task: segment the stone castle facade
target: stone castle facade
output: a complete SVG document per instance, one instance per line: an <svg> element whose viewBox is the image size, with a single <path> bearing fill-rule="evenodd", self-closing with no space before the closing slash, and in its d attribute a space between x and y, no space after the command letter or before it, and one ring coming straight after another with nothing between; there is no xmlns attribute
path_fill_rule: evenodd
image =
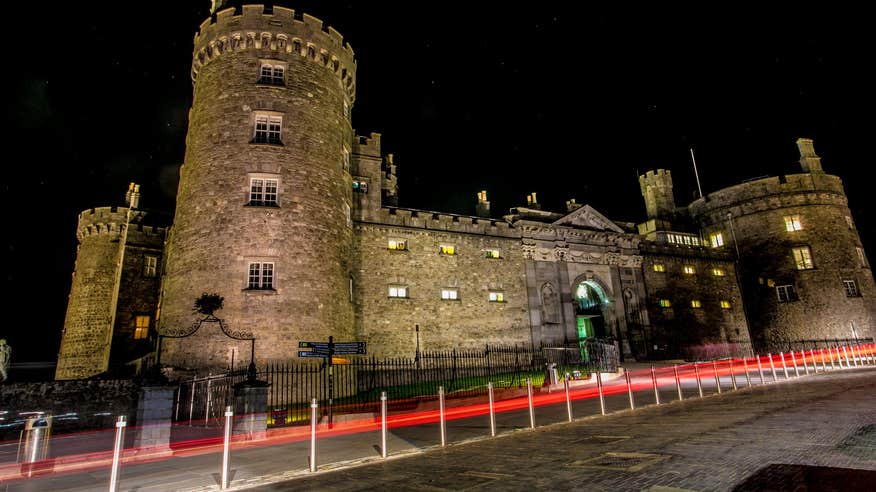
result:
<svg viewBox="0 0 876 492"><path fill-rule="evenodd" d="M669 357L685 346L753 341L763 347L788 340L873 337L876 288L839 179L823 172L810 140L800 139L802 173L747 182L705 196L682 208L675 205L670 171L651 171L639 178L648 218L640 224L611 221L590 206L569 201L562 214L543 210L534 194L504 218L491 217L486 192L479 193L475 216L399 208L395 163L381 151L380 135L355 136L350 117L356 94L356 60L340 34L316 18L284 8L220 3L195 37L192 70L194 96L174 219L138 209L139 187L130 186L126 206L97 208L80 213L77 257L56 374L57 379L85 378L154 352L161 334L161 363L191 369L223 368L249 362L249 342L232 340L215 327L203 326L187 339L166 336L190 334L199 318L193 311L193 301L204 292L219 293L226 301L219 315L232 333L254 337L257 364L296 358L299 341L367 341L369 355L412 357L416 350L482 347L486 344L575 344L588 336L615 340L625 358Z"/></svg>

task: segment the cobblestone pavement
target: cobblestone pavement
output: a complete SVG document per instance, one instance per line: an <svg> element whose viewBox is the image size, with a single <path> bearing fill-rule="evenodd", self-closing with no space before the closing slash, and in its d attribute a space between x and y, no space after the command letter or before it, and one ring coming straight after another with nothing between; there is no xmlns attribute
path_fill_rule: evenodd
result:
<svg viewBox="0 0 876 492"><path fill-rule="evenodd" d="M853 490L842 486L843 477L857 477L846 484L876 484L876 368L862 368L797 379L701 399L695 399L527 430L511 432L499 437L478 440L369 464L319 473L254 488L263 491L309 490L332 491L381 490L437 491L448 490L541 490L634 491L811 490ZM788 473L788 465L808 465L814 467L831 467L828 473L808 473L810 477L834 481L806 489L793 481L807 473Z"/></svg>

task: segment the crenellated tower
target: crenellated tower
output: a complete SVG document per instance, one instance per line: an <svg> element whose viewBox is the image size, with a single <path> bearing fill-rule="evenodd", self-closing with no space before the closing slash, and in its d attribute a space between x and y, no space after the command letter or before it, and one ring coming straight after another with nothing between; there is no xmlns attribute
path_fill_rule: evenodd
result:
<svg viewBox="0 0 876 492"><path fill-rule="evenodd" d="M232 331L256 336L256 363L294 358L299 340L351 339L353 328L351 293L353 248L351 158L353 138L350 116L356 90L354 52L340 34L317 18L277 6L241 5L237 2L214 2L214 15L202 23L194 39L192 70L194 97L190 112L185 160L181 170L173 228L168 238L166 271L162 286L159 331L164 334L188 332L196 318L192 310L193 301L204 292L217 292L225 298L224 309L218 314ZM235 352L239 363L248 363L248 344L239 345L216 330L202 329L192 338L164 340L161 362L182 367L228 367Z"/></svg>
<svg viewBox="0 0 876 492"><path fill-rule="evenodd" d="M60 380L85 378L102 373L115 366L143 356L153 350L153 326L165 232L160 214L151 214L138 209L139 186L131 182L126 197L126 207L101 207L85 210L79 216L77 231L78 246L55 377Z"/></svg>

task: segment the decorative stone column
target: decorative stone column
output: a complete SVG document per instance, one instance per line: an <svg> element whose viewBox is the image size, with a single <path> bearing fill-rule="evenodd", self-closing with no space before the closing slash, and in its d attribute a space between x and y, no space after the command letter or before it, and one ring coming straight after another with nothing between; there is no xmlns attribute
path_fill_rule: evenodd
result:
<svg viewBox="0 0 876 492"><path fill-rule="evenodd" d="M245 436L245 440L260 440L266 438L267 412L267 395L270 382L256 380L248 380L234 385L234 403L233 434Z"/></svg>
<svg viewBox="0 0 876 492"><path fill-rule="evenodd" d="M174 401L175 386L142 386L139 391L136 419L137 429L135 433L134 444L135 449L153 452L171 452L170 445L171 429Z"/></svg>

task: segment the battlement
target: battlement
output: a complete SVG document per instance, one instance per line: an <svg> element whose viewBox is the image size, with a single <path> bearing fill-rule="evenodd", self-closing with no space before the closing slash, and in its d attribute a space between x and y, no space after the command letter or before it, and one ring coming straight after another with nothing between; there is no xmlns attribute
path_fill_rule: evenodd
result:
<svg viewBox="0 0 876 492"><path fill-rule="evenodd" d="M353 49L338 31L326 25L318 18L305 14L297 18L294 10L282 7L267 9L262 5L243 5L239 13L233 8L224 9L202 23L194 38L194 51L191 75L194 84L201 68L226 53L253 50L269 50L274 54L297 55L323 66L337 75L351 100L355 100L355 81L356 63Z"/></svg>
<svg viewBox="0 0 876 492"><path fill-rule="evenodd" d="M842 182L839 177L822 173L805 173L762 178L746 182L707 194L704 198L697 199L688 206L692 217L697 217L730 207L740 206L754 210L762 208L754 203L777 198L786 197L801 205L809 204L846 202ZM764 207L777 207L782 201L771 204L763 204Z"/></svg>
<svg viewBox="0 0 876 492"><path fill-rule="evenodd" d="M511 224L501 220L479 217L392 207L383 207L378 213L376 220L379 224L404 227L482 235L512 238L521 238L521 232Z"/></svg>
<svg viewBox="0 0 876 492"><path fill-rule="evenodd" d="M381 151L381 134L379 133L371 132L370 136L355 136L352 148L353 153L365 155L379 158L382 156Z"/></svg>
<svg viewBox="0 0 876 492"><path fill-rule="evenodd" d="M647 185L656 186L672 186L671 170L661 169L647 171L644 175L639 175L639 180L640 184L643 188Z"/></svg>
<svg viewBox="0 0 876 492"><path fill-rule="evenodd" d="M84 211L79 214L77 230L77 237L80 241L87 236L100 235L118 236L124 229L125 224L130 223L130 227L134 230L145 235L164 236L166 232L166 227L155 225L147 225L143 222L147 214L143 211L132 211L129 220L128 213L129 209L125 207L95 207Z"/></svg>

